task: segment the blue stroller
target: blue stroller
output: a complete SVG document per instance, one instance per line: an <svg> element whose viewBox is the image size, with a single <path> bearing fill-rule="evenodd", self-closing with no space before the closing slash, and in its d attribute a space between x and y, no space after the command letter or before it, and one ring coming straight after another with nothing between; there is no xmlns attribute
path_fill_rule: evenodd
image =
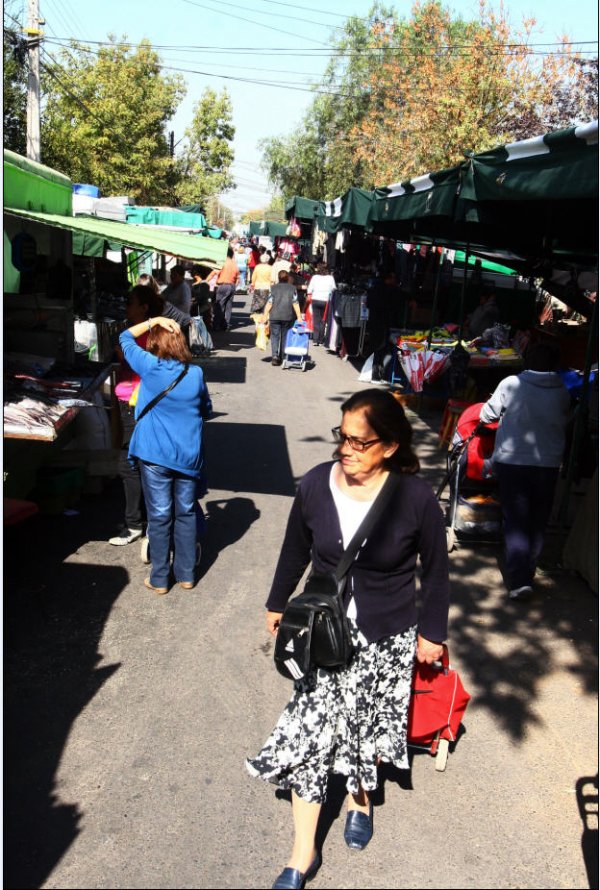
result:
<svg viewBox="0 0 600 890"><path fill-rule="evenodd" d="M296 321L287 334L284 350L284 358L282 366L283 369L294 368L305 371L307 367L307 361L309 353L309 335L306 323L301 321Z"/></svg>

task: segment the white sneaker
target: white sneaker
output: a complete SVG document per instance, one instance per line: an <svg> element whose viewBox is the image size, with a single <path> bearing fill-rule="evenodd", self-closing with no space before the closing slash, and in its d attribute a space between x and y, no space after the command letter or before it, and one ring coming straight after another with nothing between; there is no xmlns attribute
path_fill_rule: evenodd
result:
<svg viewBox="0 0 600 890"><path fill-rule="evenodd" d="M530 586L522 586L522 587L515 589L509 591L509 599L519 601L519 600L524 601L530 598L533 592L532 587Z"/></svg>
<svg viewBox="0 0 600 890"><path fill-rule="evenodd" d="M121 546L129 544L141 539L143 535L142 529L132 529L125 527L119 532L119 534L109 539L109 544L117 546Z"/></svg>

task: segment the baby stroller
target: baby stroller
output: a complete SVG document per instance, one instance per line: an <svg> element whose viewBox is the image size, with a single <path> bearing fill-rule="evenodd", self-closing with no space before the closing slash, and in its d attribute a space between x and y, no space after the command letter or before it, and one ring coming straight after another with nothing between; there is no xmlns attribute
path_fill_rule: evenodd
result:
<svg viewBox="0 0 600 890"><path fill-rule="evenodd" d="M296 368L302 371L306 371L309 352L309 337L308 328L305 322L296 321L293 326L287 333L284 349L284 358L282 366L283 369L292 368Z"/></svg>
<svg viewBox="0 0 600 890"><path fill-rule="evenodd" d="M459 418L447 459L447 473L437 493L438 501L449 482L449 504L447 510L447 537L448 553L453 550L457 542L476 543L498 543L501 539L502 519L496 481L493 475L492 458L498 422L483 425L478 418L484 403L477 403L466 408Z"/></svg>

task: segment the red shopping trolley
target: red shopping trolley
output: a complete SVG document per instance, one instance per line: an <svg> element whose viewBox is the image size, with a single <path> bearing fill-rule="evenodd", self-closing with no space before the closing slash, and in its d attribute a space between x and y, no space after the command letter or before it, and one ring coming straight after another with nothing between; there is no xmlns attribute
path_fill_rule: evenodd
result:
<svg viewBox="0 0 600 890"><path fill-rule="evenodd" d="M416 663L413 679L412 694L408 716L407 743L412 747L427 751L436 758L436 771L445 771L450 742L456 742L460 725L468 703L471 697L464 688L457 672L450 667L448 650L445 644L441 661L432 665Z"/></svg>

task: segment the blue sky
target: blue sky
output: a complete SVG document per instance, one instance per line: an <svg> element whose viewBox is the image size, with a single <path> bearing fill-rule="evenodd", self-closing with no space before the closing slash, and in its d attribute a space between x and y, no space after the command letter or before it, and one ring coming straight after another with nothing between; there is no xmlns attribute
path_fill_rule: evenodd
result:
<svg viewBox="0 0 600 890"><path fill-rule="evenodd" d="M231 96L236 129L234 174L239 187L222 198L235 212L263 206L271 194L261 170L257 140L291 131L311 101L310 83L316 81L326 64L329 38L350 14L366 16L372 0L235 0L225 3L214 0L172 0L168 3L146 0L93 0L84 4L71 0L39 0L41 14L45 19L45 51L56 58L60 46L53 40L70 37L83 41L105 41L109 32L135 43L146 37L157 47L165 68L181 69L189 90L172 123L176 142L182 138L192 113L192 106L208 85L219 91L225 86ZM574 42L595 41L580 48L598 54L598 9L596 0L582 0L569 4L561 0L505 0L504 7L515 29L526 15L537 20L536 41L550 43L566 32ZM475 0L449 0L445 5L464 17L477 17L479 5ZM401 16L409 16L413 2L398 1L392 4ZM500 0L493 0L492 7L498 8Z"/></svg>

